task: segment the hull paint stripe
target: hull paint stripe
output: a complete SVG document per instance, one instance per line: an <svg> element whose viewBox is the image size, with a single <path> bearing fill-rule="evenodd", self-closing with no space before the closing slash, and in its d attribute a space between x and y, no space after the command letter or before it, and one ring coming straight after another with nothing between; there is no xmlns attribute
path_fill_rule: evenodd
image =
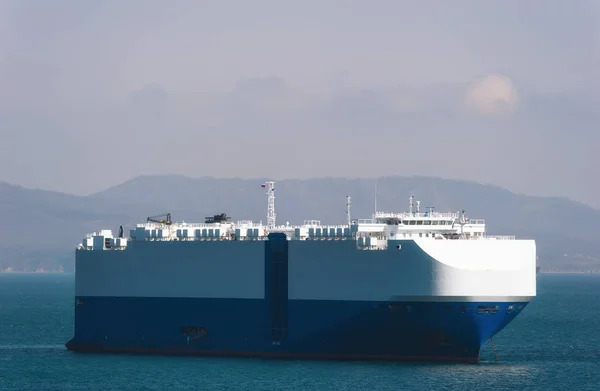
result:
<svg viewBox="0 0 600 391"><path fill-rule="evenodd" d="M388 301L409 302L480 302L531 302L535 296L391 296Z"/></svg>
<svg viewBox="0 0 600 391"><path fill-rule="evenodd" d="M378 300L340 300L338 302L370 302L374 303L397 302L462 302L469 303L492 302L498 302L502 303L509 302L531 302L536 296L390 296L388 300L384 301ZM112 299L119 299L124 298L137 299L142 298L147 300L152 299L166 299L162 297L147 296L143 297L122 296L100 295L76 295L79 297L85 298ZM220 298L184 297L169 297L168 299L207 300L232 300L226 297ZM291 301L322 302L333 302L338 300L328 300L315 299L295 300L288 300ZM256 300L254 299L238 299L241 300Z"/></svg>
<svg viewBox="0 0 600 391"><path fill-rule="evenodd" d="M478 356L471 357L417 356L372 355L365 355L359 354L353 355L343 354L308 354L276 352L247 352L225 351L217 351L201 350L193 351L181 349L170 349L122 348L84 345L75 345L67 342L66 346L68 350L78 353L99 353L140 354L146 355L148 354L170 356L195 356L218 357L258 358L275 359L302 359L325 360L356 361L414 361L465 362L469 362L476 363L480 361Z"/></svg>

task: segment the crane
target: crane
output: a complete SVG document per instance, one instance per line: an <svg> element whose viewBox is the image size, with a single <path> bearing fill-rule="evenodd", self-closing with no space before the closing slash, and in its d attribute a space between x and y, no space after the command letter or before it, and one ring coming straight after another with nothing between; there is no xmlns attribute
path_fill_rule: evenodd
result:
<svg viewBox="0 0 600 391"><path fill-rule="evenodd" d="M167 225L171 225L172 223L171 216L170 212L165 214L153 216L147 218L147 222L154 222ZM165 218L163 220L162 216L163 217Z"/></svg>

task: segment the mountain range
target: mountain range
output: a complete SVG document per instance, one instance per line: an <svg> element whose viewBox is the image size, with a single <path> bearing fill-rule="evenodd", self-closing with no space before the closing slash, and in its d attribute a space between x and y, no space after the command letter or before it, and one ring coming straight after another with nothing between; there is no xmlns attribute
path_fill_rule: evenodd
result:
<svg viewBox="0 0 600 391"><path fill-rule="evenodd" d="M469 218L485 218L488 233L536 239L542 271L600 271L600 245L595 237L600 217L600 210L565 198L539 197L516 194L496 186L465 181L425 177L329 178L289 179L275 182L277 223L301 224L304 220L315 219L327 224L346 223L346 195L352 196L352 218L369 218L375 209L400 212L407 210L410 195L421 201L421 208L434 207L438 211L465 211ZM122 224L126 231L149 216L170 213L175 221L203 221L206 216L225 213L235 220L266 220L266 195L260 186L267 178L245 179L234 178L222 179L209 177L193 178L177 175L140 176L92 195L80 196L27 188L0 182L0 208L3 218L0 222L0 270L30 271L63 269L71 272L74 267L74 248L87 233L106 228L116 232Z"/></svg>

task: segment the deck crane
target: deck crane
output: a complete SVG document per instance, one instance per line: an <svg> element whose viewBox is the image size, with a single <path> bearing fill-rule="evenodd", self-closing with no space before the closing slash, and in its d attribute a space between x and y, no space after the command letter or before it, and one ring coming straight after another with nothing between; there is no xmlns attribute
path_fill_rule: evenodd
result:
<svg viewBox="0 0 600 391"><path fill-rule="evenodd" d="M147 218L147 222L154 222L167 225L172 225L171 214L169 213L166 214L158 215L149 217Z"/></svg>

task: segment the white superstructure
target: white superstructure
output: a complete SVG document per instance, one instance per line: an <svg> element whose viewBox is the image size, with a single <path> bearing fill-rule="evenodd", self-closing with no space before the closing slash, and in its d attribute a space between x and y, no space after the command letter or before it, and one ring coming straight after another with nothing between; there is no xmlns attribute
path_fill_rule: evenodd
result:
<svg viewBox="0 0 600 391"><path fill-rule="evenodd" d="M290 240L355 240L360 248L386 250L388 240L416 239L443 240L516 240L515 236L493 236L485 234L485 221L481 219L468 219L464 212L442 213L434 211L431 207L425 212L420 211L420 200L414 206L414 198L410 196L408 212L390 212L378 211L369 219L351 220L350 208L351 200L347 196L347 206L348 224L336 225L322 225L320 220L305 220L302 225L275 225L274 182L267 182L267 225L246 220L231 222L225 215L215 216L214 221L199 223L170 222L170 217L165 220L137 224L136 228L131 230L129 237L113 237L112 230L105 230L87 235L77 249L87 250L121 250L127 247L128 241L196 241L265 240L270 232L284 232ZM215 219L222 216L222 220Z"/></svg>

